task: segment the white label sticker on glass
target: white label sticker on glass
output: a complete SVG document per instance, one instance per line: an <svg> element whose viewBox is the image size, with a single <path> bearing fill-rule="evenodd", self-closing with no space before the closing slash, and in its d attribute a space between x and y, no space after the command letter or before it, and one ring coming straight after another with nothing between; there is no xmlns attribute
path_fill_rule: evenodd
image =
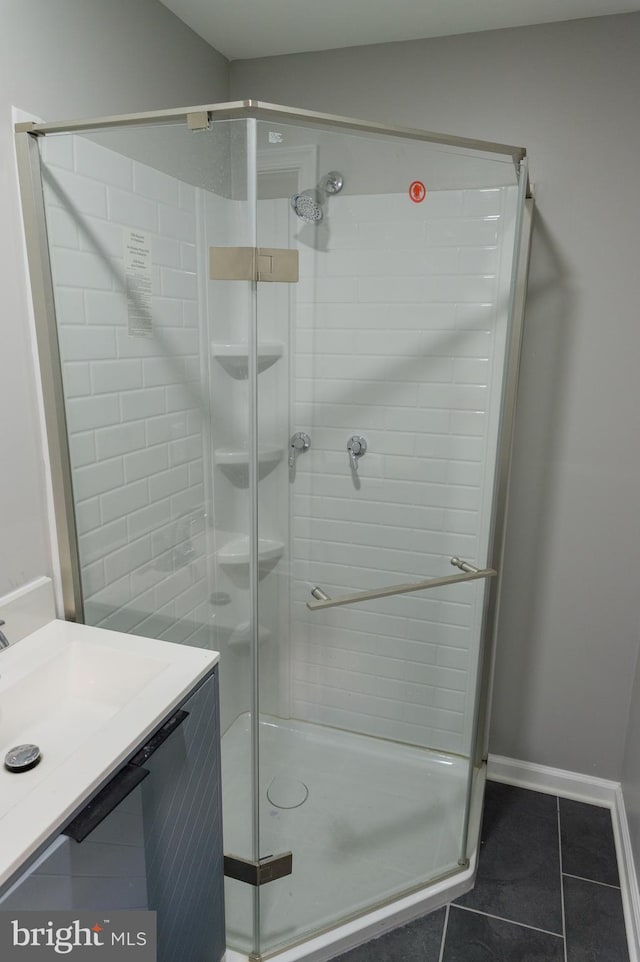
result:
<svg viewBox="0 0 640 962"><path fill-rule="evenodd" d="M152 274L151 243L147 234L131 230L124 233L124 267L128 316L128 333L132 336L149 336L152 332Z"/></svg>
<svg viewBox="0 0 640 962"><path fill-rule="evenodd" d="M268 139L269 143L283 143L283 134L279 132L275 131L269 131L268 135Z"/></svg>

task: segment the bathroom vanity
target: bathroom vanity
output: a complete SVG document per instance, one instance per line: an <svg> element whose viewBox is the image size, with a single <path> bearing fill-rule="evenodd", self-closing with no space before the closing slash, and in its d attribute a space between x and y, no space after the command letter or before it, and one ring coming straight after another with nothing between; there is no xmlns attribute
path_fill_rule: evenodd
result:
<svg viewBox="0 0 640 962"><path fill-rule="evenodd" d="M55 620L5 652L0 667L0 754L23 742L38 744L42 754L38 765L21 773L0 772L0 910L95 911L146 909L157 912L158 962L218 962L225 950L217 654Z"/></svg>

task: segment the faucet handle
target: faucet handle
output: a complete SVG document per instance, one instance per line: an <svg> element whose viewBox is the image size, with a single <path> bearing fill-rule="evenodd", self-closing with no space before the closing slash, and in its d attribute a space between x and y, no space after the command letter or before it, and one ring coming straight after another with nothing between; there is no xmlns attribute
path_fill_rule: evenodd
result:
<svg viewBox="0 0 640 962"><path fill-rule="evenodd" d="M289 447L290 451L289 456L289 467L293 468L295 464L297 456L301 453L309 449L311 445L311 440L308 434L304 432L296 432L291 437Z"/></svg>
<svg viewBox="0 0 640 962"><path fill-rule="evenodd" d="M352 435L347 442L347 449L349 453L350 461L353 471L357 472L358 468L358 459L364 456L367 450L367 443L366 438L360 435Z"/></svg>

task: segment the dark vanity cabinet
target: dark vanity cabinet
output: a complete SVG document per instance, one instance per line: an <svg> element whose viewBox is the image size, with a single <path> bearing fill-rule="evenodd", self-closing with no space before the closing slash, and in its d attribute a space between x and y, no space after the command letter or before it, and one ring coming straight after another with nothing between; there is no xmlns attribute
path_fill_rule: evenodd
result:
<svg viewBox="0 0 640 962"><path fill-rule="evenodd" d="M158 962L219 962L225 950L218 687L218 676L216 668L177 710L173 711L156 731L62 830L41 855L0 895L0 910L54 910L95 911L146 909L157 912Z"/></svg>

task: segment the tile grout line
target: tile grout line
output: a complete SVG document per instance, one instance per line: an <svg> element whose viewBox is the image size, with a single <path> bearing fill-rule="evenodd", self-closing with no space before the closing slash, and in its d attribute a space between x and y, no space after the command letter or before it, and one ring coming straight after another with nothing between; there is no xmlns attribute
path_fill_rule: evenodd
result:
<svg viewBox="0 0 640 962"><path fill-rule="evenodd" d="M475 914L479 914L489 918L515 925L519 927L525 928L565 940L562 934L523 923L487 912L454 903L454 908Z"/></svg>
<svg viewBox="0 0 640 962"><path fill-rule="evenodd" d="M566 929L565 908L564 893L563 870L562 850L561 839L560 806L560 797L556 795L557 807L557 819L558 841L559 863L560 887L563 938L564 958L564 962L567 962L567 948Z"/></svg>
<svg viewBox="0 0 640 962"><path fill-rule="evenodd" d="M602 886L611 888L618 891L621 891L621 887L607 883L601 882L597 880L591 879L584 877L575 875L571 873L561 873L566 877L572 878L583 881Z"/></svg>
<svg viewBox="0 0 640 962"><path fill-rule="evenodd" d="M450 902L446 906L446 912L443 927L440 950L438 960L438 962L443 962L444 956L445 944L447 932L450 910Z"/></svg>

